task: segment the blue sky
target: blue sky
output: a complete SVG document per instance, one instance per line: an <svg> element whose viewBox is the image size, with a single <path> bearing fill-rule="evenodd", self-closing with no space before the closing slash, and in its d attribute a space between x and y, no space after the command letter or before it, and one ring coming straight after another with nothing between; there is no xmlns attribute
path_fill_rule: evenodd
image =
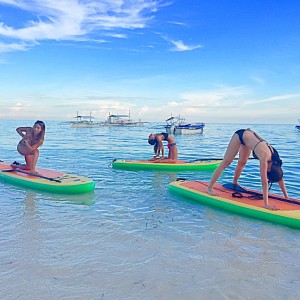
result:
<svg viewBox="0 0 300 300"><path fill-rule="evenodd" d="M0 0L0 119L55 120L71 120L76 114L91 115L103 121L109 112L117 114L131 113L132 118L147 121L163 121L171 115L180 115L191 121L241 123L297 123L300 113L300 1L294 0L218 0L214 1L208 0L102 0Z"/></svg>

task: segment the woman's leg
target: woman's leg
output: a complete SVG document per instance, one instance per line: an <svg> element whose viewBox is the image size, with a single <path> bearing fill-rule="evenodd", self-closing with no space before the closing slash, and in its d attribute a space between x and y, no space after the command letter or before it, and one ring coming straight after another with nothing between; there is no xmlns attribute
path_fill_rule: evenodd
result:
<svg viewBox="0 0 300 300"><path fill-rule="evenodd" d="M31 166L30 168L31 165L32 155L24 155L26 164L25 165L23 164L19 167L20 169L29 170L30 170Z"/></svg>
<svg viewBox="0 0 300 300"><path fill-rule="evenodd" d="M178 149L176 145L172 146L171 146L170 150L169 148L168 159L175 161L173 162L176 162L178 158Z"/></svg>
<svg viewBox="0 0 300 300"><path fill-rule="evenodd" d="M207 193L212 195L216 195L213 189L213 187L216 182L221 175L224 170L231 164L239 150L241 146L241 144L238 135L235 133L232 137L229 143L223 159L221 163L215 171L212 176L207 188Z"/></svg>
<svg viewBox="0 0 300 300"><path fill-rule="evenodd" d="M234 184L238 184L238 180L242 172L245 165L249 158L251 151L252 150L243 145L241 145L239 153L239 157L237 165L235 171L233 182Z"/></svg>
<svg viewBox="0 0 300 300"><path fill-rule="evenodd" d="M36 173L36 166L39 155L39 151L37 148L34 152L34 154L32 155L30 167L30 172L32 173Z"/></svg>

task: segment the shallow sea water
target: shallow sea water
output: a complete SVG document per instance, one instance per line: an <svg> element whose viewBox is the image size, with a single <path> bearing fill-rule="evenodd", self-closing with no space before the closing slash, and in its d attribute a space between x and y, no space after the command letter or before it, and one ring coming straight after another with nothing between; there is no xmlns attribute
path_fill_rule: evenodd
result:
<svg viewBox="0 0 300 300"><path fill-rule="evenodd" d="M168 183L179 177L208 181L212 174L208 172L166 172L113 170L110 165L113 159L143 159L152 157L152 147L146 143L149 133L160 131L149 126L134 128L74 128L51 121L46 123L47 129L44 145L40 149L39 167L83 175L94 179L96 186L95 192L79 195L55 195L22 188L0 182L0 278L1 284L0 299L286 299L300 299L300 231L283 226L230 213L189 200L168 192ZM191 136L176 136L180 159L190 160L206 157L217 158L222 157L232 133L237 129L251 127L272 144L281 154L289 196L300 199L299 175L300 171L300 133L291 125L206 124L204 134ZM15 149L19 139L15 129L19 126L31 126L34 122L22 121L0 121L1 159L5 161L23 161ZM251 160L246 166L240 180L241 185L251 188L260 189L258 162ZM223 183L232 180L235 162L224 173L218 182ZM273 193L280 193L276 183L272 189Z"/></svg>

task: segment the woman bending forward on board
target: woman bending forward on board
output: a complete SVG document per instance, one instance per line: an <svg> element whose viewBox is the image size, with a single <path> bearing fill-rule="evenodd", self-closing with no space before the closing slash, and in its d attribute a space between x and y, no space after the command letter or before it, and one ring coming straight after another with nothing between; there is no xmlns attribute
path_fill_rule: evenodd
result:
<svg viewBox="0 0 300 300"><path fill-rule="evenodd" d="M25 157L26 165L15 162L11 165L14 168L18 168L28 170L33 174L37 173L36 172L36 166L39 155L39 151L38 149L42 144L44 140L45 130L45 126L44 122L40 121L36 121L33 127L18 127L16 130L22 138L17 147L18 152Z"/></svg>
<svg viewBox="0 0 300 300"><path fill-rule="evenodd" d="M150 134L148 139L148 143L152 145L154 145L154 149L155 155L153 159L150 160L154 162L172 163L176 163L178 158L178 151L174 137L173 137L167 133L159 133L157 134ZM169 150L168 157L169 158L164 158L164 148L163 141L167 141L168 142L167 146ZM161 155L160 159L159 155Z"/></svg>
<svg viewBox="0 0 300 300"><path fill-rule="evenodd" d="M247 161L250 155L251 151L255 159L259 159L260 165L260 173L262 185L263 199L265 207L272 210L276 210L275 206L269 204L268 199L268 182L273 183L277 181L285 198L289 198L288 197L283 177L283 172L281 168L282 162L277 151L258 135L250 129L240 129L233 134L221 163L212 176L207 188L207 193L211 195L217 195L214 191L213 187L216 182L224 170L226 168L231 164L238 152L239 152L238 162L236 167L233 182L234 184L238 184L238 180Z"/></svg>

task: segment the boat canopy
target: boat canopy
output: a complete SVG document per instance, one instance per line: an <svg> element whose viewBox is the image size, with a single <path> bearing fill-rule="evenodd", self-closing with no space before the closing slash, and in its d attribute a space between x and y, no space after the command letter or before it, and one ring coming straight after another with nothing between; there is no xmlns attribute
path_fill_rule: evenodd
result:
<svg viewBox="0 0 300 300"><path fill-rule="evenodd" d="M95 119L95 117L91 116L85 116L77 115L79 116L75 116L74 118L78 118L91 119Z"/></svg>
<svg viewBox="0 0 300 300"><path fill-rule="evenodd" d="M119 115L111 114L113 115L109 115L109 117L119 118L122 117L131 117L128 115Z"/></svg>

